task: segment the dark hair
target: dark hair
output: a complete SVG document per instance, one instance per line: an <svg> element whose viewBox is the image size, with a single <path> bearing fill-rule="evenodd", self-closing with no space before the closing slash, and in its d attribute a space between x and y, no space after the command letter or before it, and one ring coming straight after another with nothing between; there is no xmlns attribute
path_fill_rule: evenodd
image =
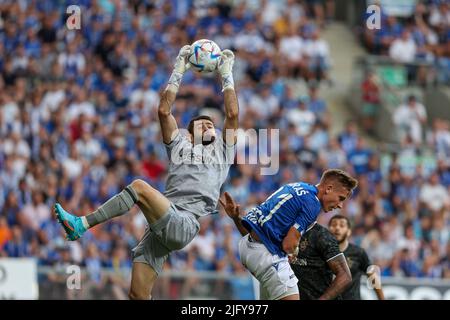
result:
<svg viewBox="0 0 450 320"><path fill-rule="evenodd" d="M193 129L195 121L202 120L208 120L212 122L214 125L212 118L206 115L201 115L196 117L195 117L191 119L188 125L188 128L187 128L190 134L191 133L193 136Z"/></svg>
<svg viewBox="0 0 450 320"><path fill-rule="evenodd" d="M333 216L329 221L328 226L330 226L333 220L345 220L347 223L348 228L351 229L351 223L348 217L343 215L337 214Z"/></svg>
<svg viewBox="0 0 450 320"><path fill-rule="evenodd" d="M321 178L321 183L330 180L335 180L345 188L351 191L357 187L358 183L358 181L346 172L342 170L338 169L329 169L324 172Z"/></svg>
<svg viewBox="0 0 450 320"><path fill-rule="evenodd" d="M407 99L408 102L415 101L417 101L417 97L413 94L412 94L408 96Z"/></svg>

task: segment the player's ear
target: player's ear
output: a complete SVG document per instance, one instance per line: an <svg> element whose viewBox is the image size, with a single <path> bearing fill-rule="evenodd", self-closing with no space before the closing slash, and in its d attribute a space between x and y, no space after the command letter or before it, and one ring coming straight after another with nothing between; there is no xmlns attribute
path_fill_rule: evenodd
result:
<svg viewBox="0 0 450 320"><path fill-rule="evenodd" d="M350 237L352 233L351 229L348 229L347 234L347 238L351 238Z"/></svg>

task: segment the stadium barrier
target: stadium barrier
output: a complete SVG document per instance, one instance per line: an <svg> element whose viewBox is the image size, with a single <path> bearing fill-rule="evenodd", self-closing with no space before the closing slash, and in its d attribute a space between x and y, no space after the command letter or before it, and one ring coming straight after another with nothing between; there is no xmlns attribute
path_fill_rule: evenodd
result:
<svg viewBox="0 0 450 320"><path fill-rule="evenodd" d="M131 276L131 268L111 268L91 269L68 265L62 265L54 267L38 267L39 289L39 299L129 299L127 297ZM255 298L253 284L251 275L247 272L237 275L223 272L207 271L177 271L165 270L160 276L153 289L153 297L160 300L165 299L175 300L194 299L251 300Z"/></svg>
<svg viewBox="0 0 450 320"><path fill-rule="evenodd" d="M34 258L0 258L0 300L7 299L13 299L34 300L39 298L37 273L38 274L36 262Z"/></svg>
<svg viewBox="0 0 450 320"><path fill-rule="evenodd" d="M37 266L36 260L32 258L0 258L0 299L43 299L47 300L84 299L128 299L127 295L130 281L130 268L119 269L97 268L80 268L76 266L63 264L51 267ZM208 299L253 300L258 297L256 284L253 277L247 272L237 275L222 272L206 271L175 271L165 270L155 284L153 295L155 299L173 300L194 299ZM450 300L450 280L446 279L407 278L383 277L381 281L386 298L396 300ZM371 300L377 297L364 277L361 281L361 295L363 299Z"/></svg>
<svg viewBox="0 0 450 320"><path fill-rule="evenodd" d="M381 280L384 293L386 299L393 300L450 300L450 280L446 279L414 278L406 278L384 277ZM361 297L365 300L372 300L376 299L376 294L367 283L366 278L361 281Z"/></svg>

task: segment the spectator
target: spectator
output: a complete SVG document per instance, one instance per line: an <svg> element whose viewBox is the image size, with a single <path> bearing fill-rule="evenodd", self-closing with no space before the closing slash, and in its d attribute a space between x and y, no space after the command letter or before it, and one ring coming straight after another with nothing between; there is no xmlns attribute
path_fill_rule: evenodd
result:
<svg viewBox="0 0 450 320"><path fill-rule="evenodd" d="M381 99L381 89L379 80L373 70L369 70L364 80L361 85L362 99L362 123L363 127L369 134L374 135L375 123L378 113L380 107Z"/></svg>
<svg viewBox="0 0 450 320"><path fill-rule="evenodd" d="M83 161L80 159L79 154L75 146L72 146L69 157L65 159L63 166L65 171L65 173L69 179L73 179L77 177L82 173Z"/></svg>
<svg viewBox="0 0 450 320"><path fill-rule="evenodd" d="M402 237L398 243L398 249L401 250L407 250L411 259L416 261L418 259L420 247L420 242L419 240L415 238L414 230L412 225L407 225L405 230L405 234L404 237Z"/></svg>
<svg viewBox="0 0 450 320"><path fill-rule="evenodd" d="M304 97L298 101L298 105L297 109L295 109L288 111L286 116L289 122L295 125L297 134L301 136L305 136L311 133L311 131L316 121L316 116L310 109L309 111L307 105L307 101Z"/></svg>
<svg viewBox="0 0 450 320"><path fill-rule="evenodd" d="M321 156L320 156L326 163L325 167L334 168L344 168L347 162L346 155L345 151L341 149L340 145L337 139L331 139L328 144L328 147L324 148L320 151Z"/></svg>
<svg viewBox="0 0 450 320"><path fill-rule="evenodd" d="M407 104L400 105L393 114L393 121L397 127L400 135L400 141L404 140L406 136L410 136L412 140L417 146L421 145L423 137L422 136L422 126L426 123L427 117L426 109L423 104L419 103L414 95L410 95L407 100Z"/></svg>
<svg viewBox="0 0 450 320"><path fill-rule="evenodd" d="M22 231L20 227L17 225L12 228L12 236L9 241L7 241L3 248L6 253L7 257L14 257L16 258L29 256L30 252L29 244L27 243L26 239L24 239Z"/></svg>
<svg viewBox="0 0 450 320"><path fill-rule="evenodd" d="M435 151L437 155L438 159L445 161L450 158L450 122L439 118L433 119L433 126L432 130L428 135L427 139L428 143Z"/></svg>
<svg viewBox="0 0 450 320"><path fill-rule="evenodd" d="M75 87L73 93L76 99L68 107L68 112L66 116L69 122L75 119L83 114L90 118L94 117L95 113L94 105L89 101L87 99L87 94L84 88Z"/></svg>
<svg viewBox="0 0 450 320"><path fill-rule="evenodd" d="M213 270L214 259L215 253L215 239L213 234L209 227L211 223L211 219L208 218L201 220L200 231L198 235L192 242L192 248L196 254L194 265L196 270Z"/></svg>
<svg viewBox="0 0 450 320"><path fill-rule="evenodd" d="M376 49L378 53L384 54L389 53L391 47L394 41L399 38L402 33L404 28L399 22L397 18L393 15L388 15L384 14L381 21L382 25L380 30L376 33L375 40Z"/></svg>
<svg viewBox="0 0 450 320"><path fill-rule="evenodd" d="M314 83L309 86L308 101L308 109L312 111L317 117L317 121L326 127L330 126L330 117L329 112L327 108L327 104L325 100L319 97L319 87L317 83Z"/></svg>
<svg viewBox="0 0 450 320"><path fill-rule="evenodd" d="M258 31L255 22L251 21L247 21L244 27L244 30L237 35L235 39L235 48L239 50L243 50L245 52L253 54L265 48L265 42L264 40Z"/></svg>
<svg viewBox="0 0 450 320"><path fill-rule="evenodd" d="M320 31L316 29L312 33L310 38L305 41L304 53L307 58L307 63L309 70L308 76L308 80L313 79L319 80L328 79L328 74L327 72L330 67L330 55L328 43L320 37Z"/></svg>
<svg viewBox="0 0 450 320"><path fill-rule="evenodd" d="M389 56L395 61L401 63L410 63L414 62L417 48L414 41L411 37L409 30L404 30L399 38L396 38L392 43L389 48Z"/></svg>
<svg viewBox="0 0 450 320"><path fill-rule="evenodd" d="M83 54L77 51L77 46L74 40L68 44L67 50L67 54L66 52L61 53L58 58L58 62L61 66L66 76L70 78L76 76L80 74L84 71L86 63L85 58Z"/></svg>
<svg viewBox="0 0 450 320"><path fill-rule="evenodd" d="M339 134L338 139L339 142L343 150L347 153L351 152L356 147L358 139L357 128L356 124L353 120L349 120L351 121L348 121L343 132Z"/></svg>
<svg viewBox="0 0 450 320"><path fill-rule="evenodd" d="M420 271L418 266L416 262L411 256L410 253L407 248L405 248L400 251L400 268L405 276L410 277L417 277L420 275Z"/></svg>
<svg viewBox="0 0 450 320"><path fill-rule="evenodd" d="M0 252L1 252L4 246L12 237L11 231L7 223L7 221L5 217L1 217L0 215Z"/></svg>
<svg viewBox="0 0 450 320"><path fill-rule="evenodd" d="M429 24L433 27L440 29L448 28L450 25L450 12L449 5L446 1L442 1L438 6L432 6L430 12L429 20Z"/></svg>
<svg viewBox="0 0 450 320"><path fill-rule="evenodd" d="M357 144L355 149L348 154L348 161L353 167L354 172L358 175L367 174L369 170L369 165L370 159L372 155L372 150L367 147L365 140L359 136Z"/></svg>
<svg viewBox="0 0 450 320"><path fill-rule="evenodd" d="M25 205L22 210L21 213L25 219L27 225L29 225L33 230L37 231L43 222L50 219L51 215L50 209L44 202L44 196L43 192L39 190L32 191L32 203Z"/></svg>
<svg viewBox="0 0 450 320"><path fill-rule="evenodd" d="M401 262L400 257L400 251L399 253L395 255L393 259L391 261L388 267L383 271L382 276L397 277L401 277L399 278L405 277L405 273L401 267L400 262Z"/></svg>
<svg viewBox="0 0 450 320"><path fill-rule="evenodd" d="M258 118L262 119L266 119L272 117L276 113L277 113L280 107L279 105L279 101L277 97L271 93L270 87L264 85L259 90L260 94L253 96L249 103L249 107Z"/></svg>
<svg viewBox="0 0 450 320"><path fill-rule="evenodd" d="M279 46L279 50L281 55L281 58L285 60L284 66L287 70L287 73L292 76L305 75L306 70L306 66L303 58L305 47L305 42L299 34L296 27L292 24L288 31L288 33L281 38Z"/></svg>
<svg viewBox="0 0 450 320"><path fill-rule="evenodd" d="M443 186L439 182L439 177L437 173L433 173L430 177L428 182L423 185L420 190L420 200L425 208L431 212L437 212L444 208L450 208L450 198L448 190Z"/></svg>

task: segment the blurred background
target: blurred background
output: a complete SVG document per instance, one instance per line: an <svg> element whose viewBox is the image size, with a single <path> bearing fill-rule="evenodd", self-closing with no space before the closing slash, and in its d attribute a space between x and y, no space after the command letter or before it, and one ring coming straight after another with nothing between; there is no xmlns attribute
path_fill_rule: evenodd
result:
<svg viewBox="0 0 450 320"><path fill-rule="evenodd" d="M275 176L260 176L260 165L233 165L224 188L245 208L252 208L283 184L300 180L316 183L325 168L342 168L357 176L360 186L340 213L349 216L354 226L351 241L365 248L373 263L379 266L387 299L450 299L450 1L440 0L400 0L378 1L348 0L99 0L70 1L58 0L1 0L0 5L0 299L126 299L130 280L131 250L143 234L146 222L136 206L129 214L89 230L78 242L66 242L51 209L55 201L80 216L88 213L139 177L163 192L168 159L160 136L157 109L160 91L165 88L175 58L181 46L206 37L235 52L234 77L240 105L240 126L244 129L280 128L280 170ZM252 278L239 262L237 251L238 233L223 211L201 220L201 232L189 246L172 254L153 292L155 299L209 298L214 299L255 299ZM173 111L180 126L185 127L190 118L202 112L213 116L219 127L223 120L223 100L219 79L189 71L184 77ZM66 8L74 3L80 7L81 29L68 30ZM380 29L367 28L368 5L380 4ZM376 296L362 283L362 298L371 300ZM78 274L70 266L80 266L80 283L69 278ZM326 224L334 212L320 215L319 223ZM240 152L251 154L248 143Z"/></svg>

